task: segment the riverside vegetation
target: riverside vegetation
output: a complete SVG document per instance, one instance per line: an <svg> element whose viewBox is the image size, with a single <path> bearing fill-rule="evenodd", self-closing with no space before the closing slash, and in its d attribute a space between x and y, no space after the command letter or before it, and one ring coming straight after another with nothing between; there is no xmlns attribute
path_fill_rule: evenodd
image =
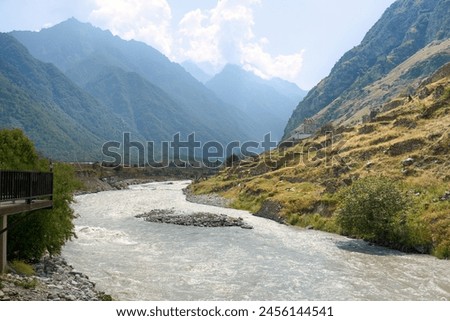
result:
<svg viewBox="0 0 450 321"><path fill-rule="evenodd" d="M448 157L450 150L450 80L448 65L422 84L413 95L399 97L383 105L383 110L367 122L358 125L335 128L329 124L313 137L302 141L290 147L281 147L252 159L244 159L224 169L215 177L196 182L189 188L193 194L217 193L232 200L232 207L248 210L258 215L280 219L290 224L352 236L406 251L415 251L432 254L440 258L448 258L450 254L450 164Z"/></svg>
<svg viewBox="0 0 450 321"><path fill-rule="evenodd" d="M32 142L24 134L20 129L0 130L0 169L11 170L40 171L49 171L52 166L54 177L53 210L39 210L30 215L26 213L15 215L8 217L8 259L38 260L46 253L53 255L59 254L64 243L74 236L72 218L73 220L73 212L69 205L73 200L73 191L80 187L79 181L75 178L73 170L70 165L59 163L50 164L50 160L39 157Z"/></svg>
<svg viewBox="0 0 450 321"><path fill-rule="evenodd" d="M73 192L81 187L81 183L75 177L73 167L67 164L59 163L51 164L49 160L39 157L32 142L18 129L8 130L4 129L0 131L0 169L32 171L48 171L52 165L54 177L53 209L36 211L31 214L25 213L8 216L8 258L11 260L8 267L9 273L0 276L0 300L109 300L109 296L95 290L95 284L89 280L87 276L75 271L59 255L65 242L74 237L73 212L69 205L73 200Z"/></svg>

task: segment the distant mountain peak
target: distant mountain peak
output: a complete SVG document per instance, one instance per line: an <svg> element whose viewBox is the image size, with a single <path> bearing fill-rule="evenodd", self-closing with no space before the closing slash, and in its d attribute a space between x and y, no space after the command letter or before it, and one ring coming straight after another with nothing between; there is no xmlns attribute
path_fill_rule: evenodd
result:
<svg viewBox="0 0 450 321"><path fill-rule="evenodd" d="M68 37L71 34L77 34L85 36L89 36L103 34L104 36L113 37L113 34L109 30L105 30L95 26L88 22L83 22L73 17L47 28L41 30L42 32L63 33L68 33Z"/></svg>
<svg viewBox="0 0 450 321"><path fill-rule="evenodd" d="M82 28L86 28L93 29L91 28L100 29L95 27L90 23L88 22L82 22L75 18L76 17L72 17L68 19L51 26L47 28L43 28L42 31L52 29L65 29L69 28L73 29L74 28L78 29Z"/></svg>
<svg viewBox="0 0 450 321"><path fill-rule="evenodd" d="M216 93L219 98L239 108L243 111L248 114L249 119L254 119L259 126L260 137L270 131L275 139L280 139L282 130L294 107L303 96L303 92L294 84L284 81L273 81L263 79L251 72L246 70L242 67L234 64L226 64L220 73L216 74L211 80L206 83L206 86Z"/></svg>

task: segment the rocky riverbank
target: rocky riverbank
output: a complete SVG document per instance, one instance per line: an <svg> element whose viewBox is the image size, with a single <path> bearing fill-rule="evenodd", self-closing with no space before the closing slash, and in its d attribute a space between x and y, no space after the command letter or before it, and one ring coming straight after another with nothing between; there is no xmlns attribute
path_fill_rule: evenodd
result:
<svg viewBox="0 0 450 321"><path fill-rule="evenodd" d="M219 195L214 193L197 195L192 193L189 188L185 188L184 190L183 188L183 193L184 193L188 202L206 205L213 206L228 208L231 208L231 204L230 206L231 201Z"/></svg>
<svg viewBox="0 0 450 321"><path fill-rule="evenodd" d="M127 179L122 179L114 176L102 178L92 177L86 177L80 176L78 177L83 184L83 188L75 193L78 195L92 193L96 193L104 191L120 190L127 189L131 185L143 184L151 182L154 182L154 180L149 178Z"/></svg>
<svg viewBox="0 0 450 321"><path fill-rule="evenodd" d="M20 275L14 271L0 275L0 301L92 301L111 300L110 296L95 289L95 283L89 280L88 276L76 271L61 257L45 257L39 262L33 265L35 271L35 275L31 276Z"/></svg>
<svg viewBox="0 0 450 321"><path fill-rule="evenodd" d="M142 218L148 222L172 224L187 226L210 227L229 227L236 226L245 229L252 229L253 227L245 222L242 218L236 218L221 214L217 214L201 212L190 214L177 214L172 210L153 210L147 213L137 215L136 218Z"/></svg>
<svg viewBox="0 0 450 321"><path fill-rule="evenodd" d="M158 182L172 180L196 180L202 177L207 177L215 174L218 170L207 168L181 167L173 166L157 168L158 167L105 167L98 163L90 164L87 163L83 164L78 163L73 164L76 176L82 183L83 185L78 192L78 194L94 193L103 191L118 190L126 189L130 185L141 184L151 182Z"/></svg>

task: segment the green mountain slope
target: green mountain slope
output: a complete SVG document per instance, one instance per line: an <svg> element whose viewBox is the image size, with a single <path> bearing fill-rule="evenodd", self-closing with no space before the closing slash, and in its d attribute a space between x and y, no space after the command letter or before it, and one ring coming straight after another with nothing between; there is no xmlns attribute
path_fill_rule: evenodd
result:
<svg viewBox="0 0 450 321"><path fill-rule="evenodd" d="M396 67L425 47L433 42L440 42L450 38L450 21L448 13L450 9L450 2L446 0L398 0L388 8L380 19L366 35L361 44L346 53L335 65L329 75L310 91L303 101L299 103L285 129L284 135L286 139L294 129L301 125L305 118L313 117L319 112L326 108L317 120L319 125L343 116L344 112L339 110L342 102L357 97L366 86L371 84L385 76ZM424 68L415 75L416 78L425 77L438 67L434 64L429 68ZM446 63L447 59L435 59L439 64ZM354 106L352 112L356 112L359 106Z"/></svg>
<svg viewBox="0 0 450 321"><path fill-rule="evenodd" d="M209 129L199 123L194 123L190 116L162 90L156 87L135 72L126 72L119 68L113 67L105 67L104 71L97 73L98 77L93 79L85 85L85 90L109 107L113 112L124 120L130 126L130 130L138 132L147 139L159 142L163 140L168 141L171 139L173 134L179 132L184 137L192 132L192 128L196 128L196 133L206 135Z"/></svg>
<svg viewBox="0 0 450 321"><path fill-rule="evenodd" d="M58 159L67 160L84 160L100 157L101 146L104 141L120 138L121 133L126 128L121 120L111 115L106 108L78 87L56 68L52 65L43 63L30 55L26 48L10 35L0 33L0 106L1 110L0 119L0 127L5 128L21 128L35 142L38 149L47 156Z"/></svg>

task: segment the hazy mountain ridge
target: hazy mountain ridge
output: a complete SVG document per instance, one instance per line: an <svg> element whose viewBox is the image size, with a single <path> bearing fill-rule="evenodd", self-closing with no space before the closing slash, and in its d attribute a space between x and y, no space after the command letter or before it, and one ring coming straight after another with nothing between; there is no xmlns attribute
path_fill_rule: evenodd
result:
<svg viewBox="0 0 450 321"><path fill-rule="evenodd" d="M297 101L303 97L304 92L294 84L280 79L265 80L255 75L251 72L247 71L236 65L226 65L221 72L217 74L210 80L205 85L213 91L222 100L238 108L245 113L258 124L258 129L260 137L271 131L275 139L280 139L283 133L283 129L293 110Z"/></svg>
<svg viewBox="0 0 450 321"><path fill-rule="evenodd" d="M208 74L205 72L199 67L194 63L191 61L185 61L181 63L182 67L195 78L199 81L204 84L212 78L213 76Z"/></svg>
<svg viewBox="0 0 450 321"><path fill-rule="evenodd" d="M342 116L338 110L342 102L357 96L364 87L380 79L417 52L432 42L447 40L450 36L450 21L447 13L450 12L450 2L445 0L416 1L412 0L399 0L390 6L378 21L369 31L364 38L361 44L347 52L334 66L329 75L310 91L303 101L299 103L287 125L284 134L285 138L307 118L312 117L327 107L328 112L323 112L317 120L319 125L333 120L338 116ZM432 70L428 70L427 73L416 75L418 77L427 77ZM355 113L359 107L355 106Z"/></svg>
<svg viewBox="0 0 450 321"><path fill-rule="evenodd" d="M125 72L133 72L144 78L154 86L165 92L169 98L187 113L191 119L191 123L185 124L198 134L202 140L215 140L226 142L236 139L248 139L255 136L252 128L251 120L247 120L245 115L235 108L224 103L179 65L170 61L155 49L143 43L135 41L126 41L114 36L108 31L104 31L89 24L80 22L75 19L70 19L53 27L37 32L15 32L11 34L28 47L31 53L39 59L54 63L82 87L97 80L100 72L104 72L106 67L120 68ZM108 101L98 97L104 104Z"/></svg>
<svg viewBox="0 0 450 321"><path fill-rule="evenodd" d="M131 129L139 133L144 137L151 139L157 142L162 141L169 141L175 133L179 132L184 137L188 135L192 132L192 127L196 128L196 132L205 133L209 130L201 124L195 124L190 116L162 90L156 87L136 73L132 72L126 72L119 68L109 67L99 73L97 78L93 79L85 85L85 90L111 108L113 112L123 119L129 125Z"/></svg>

